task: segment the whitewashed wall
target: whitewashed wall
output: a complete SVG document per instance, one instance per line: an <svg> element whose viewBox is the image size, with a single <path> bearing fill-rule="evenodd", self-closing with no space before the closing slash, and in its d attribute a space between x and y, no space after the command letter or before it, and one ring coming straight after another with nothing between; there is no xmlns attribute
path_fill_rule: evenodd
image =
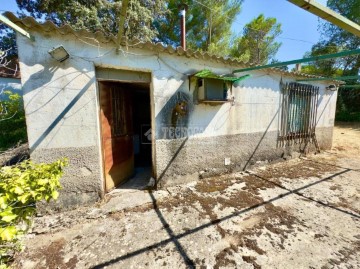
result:
<svg viewBox="0 0 360 269"><path fill-rule="evenodd" d="M74 146L78 147L96 144L97 110L96 84L94 71L96 67L104 67L151 72L153 77L152 86L156 117L166 103L178 90L191 95L194 89L189 90L188 75L205 68L210 69L216 73L222 74L231 73L236 67L228 68L224 64L159 53L152 51L127 48L117 56L112 46L101 44L101 48L87 45L72 36L44 36L36 35L36 42L32 42L22 37L18 40L20 48L21 67L23 72L23 82L29 125L33 127L29 134L31 147L48 126L48 122L54 121L61 111L85 88L86 92L70 110L58 126L50 132L57 133L58 137L69 135L75 139L66 142L62 139L53 140L46 138L38 147L61 147ZM259 132L266 130L268 124L272 122L270 130L278 130L278 118L273 118L279 107L279 83L282 75L269 73L269 71L247 72L253 75L232 89L235 100L235 107L229 103L221 105L213 106L202 104L196 105L190 119L190 124L207 126L202 136L212 136L228 134ZM318 117L318 127L333 127L336 101L336 92L325 91L325 86L330 83L311 83L320 87L321 93ZM60 63L50 57L47 51L53 47L61 44L64 46L71 56L69 60ZM71 127L79 124L83 125L82 134L75 134ZM282 78L284 82L295 81L291 76ZM39 121L39 116L47 119ZM76 111L77 115L71 115Z"/></svg>

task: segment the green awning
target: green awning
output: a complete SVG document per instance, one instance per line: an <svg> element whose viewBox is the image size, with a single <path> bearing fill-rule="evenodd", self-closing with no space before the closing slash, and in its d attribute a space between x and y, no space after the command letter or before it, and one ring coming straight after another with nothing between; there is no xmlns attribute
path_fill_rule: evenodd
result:
<svg viewBox="0 0 360 269"><path fill-rule="evenodd" d="M234 82L241 81L251 76L249 74L239 77L235 77L223 75L217 75L210 71L210 70L205 69L193 75L196 77L201 78L217 79L225 81Z"/></svg>

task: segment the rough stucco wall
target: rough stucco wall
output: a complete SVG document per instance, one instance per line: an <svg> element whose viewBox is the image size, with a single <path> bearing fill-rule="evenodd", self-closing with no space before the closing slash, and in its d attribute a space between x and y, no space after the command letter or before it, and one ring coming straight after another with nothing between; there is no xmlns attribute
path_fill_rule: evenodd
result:
<svg viewBox="0 0 360 269"><path fill-rule="evenodd" d="M33 43L23 38L18 38L19 54L22 76L23 96L27 122L29 146L32 159L38 162L51 162L64 157L68 158L69 164L61 181L63 188L58 202L51 206L59 209L72 208L80 204L90 204L100 199L102 191L101 173L97 125L97 99L95 73L94 67L92 63L84 60L71 58L61 64L49 56L48 49L59 44L60 40L52 40L45 37L39 38Z"/></svg>
<svg viewBox="0 0 360 269"><path fill-rule="evenodd" d="M62 179L61 182L63 189L57 201L50 204L51 209L61 210L63 209L74 208L80 204L84 205L88 204L92 204L98 200L101 195L102 184L101 180L100 171L98 165L94 160L98 160L98 149L94 145L93 147L69 148L45 149L39 149L32 153L31 158L36 160L38 162L51 162L63 157L66 156L69 161L69 166L65 168L65 175ZM39 208L40 211L46 211L49 205L43 203Z"/></svg>
<svg viewBox="0 0 360 269"><path fill-rule="evenodd" d="M182 178L177 179L176 175L184 175L188 174L193 175L192 180L197 179L199 175L205 177L227 172L243 170L245 166L249 167L259 160L273 160L279 158L285 150L277 149L276 144L277 132L268 132L264 135L261 131L260 133L229 135L210 137L199 137L195 138L171 140L162 140L157 142L158 154L160 170L164 171L160 178L159 182L161 186L178 184ZM172 162L168 168L168 161L167 157L174 152L179 152L176 158ZM224 158L230 158L230 165L225 165Z"/></svg>
<svg viewBox="0 0 360 269"><path fill-rule="evenodd" d="M199 171L228 171L232 169L242 169L245 163L280 157L288 149L277 149L276 144L280 113L280 81L287 82L294 81L294 78L262 71L251 72L252 77L234 85L231 95L235 98L234 104L210 105L196 103L194 86L189 87L189 75L206 68L220 74L228 74L238 67L226 66L220 62L189 58L143 49L135 49L129 48L116 55L114 45L94 43L92 47L85 44L91 42L72 35L58 36L33 32L36 38L34 43L18 35L19 50L30 146L33 158L46 161L52 158L57 150L66 156L72 156L73 161L69 171L91 166L92 176L82 180L78 180L79 175L67 171L63 181L67 188L64 192L70 195L73 189L87 191L86 185L90 185L93 193L102 191L101 182L101 162L99 140L98 110L95 73L95 67L122 69L152 73L151 91L152 97L156 160L155 165L157 177L162 177L162 182L177 183L176 175L191 174L193 179ZM325 91L326 83L311 83L320 87L320 93L317 131L319 143L323 148L331 148L331 137L334 120L337 93ZM194 131L180 148L184 139L171 139L163 132L171 126L171 112L178 101L187 101L188 115L178 118L178 126L189 128ZM71 58L60 64L51 58L47 51L58 44L64 45ZM82 149L91 149L92 158L85 164L77 161L78 157L83 160L87 153ZM225 167L224 158L230 158L232 164ZM52 156L47 159L40 156Z"/></svg>

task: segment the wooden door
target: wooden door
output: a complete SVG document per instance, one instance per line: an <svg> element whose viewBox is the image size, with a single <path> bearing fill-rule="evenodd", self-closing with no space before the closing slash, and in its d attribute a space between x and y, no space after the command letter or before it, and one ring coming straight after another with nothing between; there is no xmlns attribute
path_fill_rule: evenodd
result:
<svg viewBox="0 0 360 269"><path fill-rule="evenodd" d="M107 192L120 184L133 175L134 171L133 131L132 116L132 100L131 91L115 83L106 83L100 82L99 85L100 93L101 123L102 139L103 155L105 178L105 188Z"/></svg>

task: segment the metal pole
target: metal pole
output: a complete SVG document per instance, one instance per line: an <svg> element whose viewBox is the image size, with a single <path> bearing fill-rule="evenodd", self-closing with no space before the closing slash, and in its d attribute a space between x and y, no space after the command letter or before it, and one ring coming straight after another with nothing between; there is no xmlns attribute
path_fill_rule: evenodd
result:
<svg viewBox="0 0 360 269"><path fill-rule="evenodd" d="M180 11L181 23L181 46L185 51L186 49L186 12L188 8L188 6L187 5L183 3L184 4L180 4L178 7Z"/></svg>
<svg viewBox="0 0 360 269"><path fill-rule="evenodd" d="M320 4L313 0L287 0L290 2L317 16L332 23L345 30L355 35L356 36L360 37L360 26L354 22L343 16L337 13L331 9L327 7Z"/></svg>
<svg viewBox="0 0 360 269"><path fill-rule="evenodd" d="M354 75L350 76L346 76L330 77L316 78L302 79L298 79L295 81L299 82L314 81L315 81L338 80L347 80L356 79L360 79L360 75Z"/></svg>
<svg viewBox="0 0 360 269"><path fill-rule="evenodd" d="M311 57L282 62L265 65L261 66L257 66L246 68L238 69L232 72L235 73L263 69L275 67L285 66L293 64L309 62L328 59L337 58L353 55L357 55L360 54L360 49L356 49L354 50L343 51L336 53L328 54Z"/></svg>
<svg viewBox="0 0 360 269"><path fill-rule="evenodd" d="M0 14L0 22L4 23L6 25L19 33L33 41L35 41L35 40L34 36L33 36L28 32L21 28L4 16Z"/></svg>
<svg viewBox="0 0 360 269"><path fill-rule="evenodd" d="M339 87L341 88L360 88L360 84L358 85L343 85Z"/></svg>

